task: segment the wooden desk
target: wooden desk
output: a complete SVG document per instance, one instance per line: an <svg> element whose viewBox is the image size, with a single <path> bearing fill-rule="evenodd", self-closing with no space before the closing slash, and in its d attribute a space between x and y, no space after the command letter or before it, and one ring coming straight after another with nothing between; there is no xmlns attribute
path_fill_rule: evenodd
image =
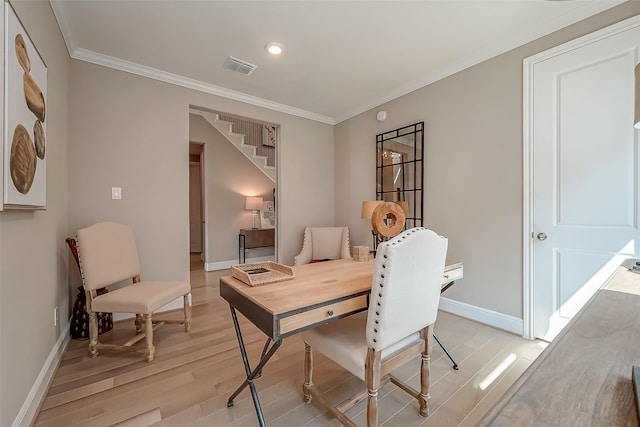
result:
<svg viewBox="0 0 640 427"><path fill-rule="evenodd" d="M260 375L262 369L281 344L284 338L365 310L368 308L374 265L374 259L367 262L357 262L349 258L332 261L302 265L293 267L295 279L261 286L252 287L231 276L225 276L220 279L220 295L229 303L245 369L248 377L228 399L227 406L231 407L235 398L246 386L250 388L260 425L265 425L254 384L254 380ZM261 358L257 366L252 370L249 363L237 318L236 309L240 312L263 332L268 338L263 349ZM458 262L447 262L442 282L443 290L463 275L463 265Z"/></svg>
<svg viewBox="0 0 640 427"><path fill-rule="evenodd" d="M479 424L483 426L629 426L637 425L632 379L632 365L640 365L640 276L621 266L514 384Z"/></svg>

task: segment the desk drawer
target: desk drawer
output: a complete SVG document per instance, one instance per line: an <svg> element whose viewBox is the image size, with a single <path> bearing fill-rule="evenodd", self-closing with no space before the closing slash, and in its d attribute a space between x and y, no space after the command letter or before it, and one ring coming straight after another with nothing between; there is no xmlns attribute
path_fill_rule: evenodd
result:
<svg viewBox="0 0 640 427"><path fill-rule="evenodd" d="M463 276L463 268L464 267L460 266L452 269L444 272L443 277L443 283L445 283L457 280L462 278Z"/></svg>
<svg viewBox="0 0 640 427"><path fill-rule="evenodd" d="M280 319L280 334L285 334L295 330L334 318L344 314L352 312L360 309L367 308L367 295L360 295L360 296L324 306Z"/></svg>

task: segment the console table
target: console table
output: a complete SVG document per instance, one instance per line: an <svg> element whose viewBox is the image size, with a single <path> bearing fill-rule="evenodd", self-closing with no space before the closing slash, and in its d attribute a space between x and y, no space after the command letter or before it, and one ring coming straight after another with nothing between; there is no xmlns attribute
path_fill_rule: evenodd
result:
<svg viewBox="0 0 640 427"><path fill-rule="evenodd" d="M275 246L275 228L269 229L241 229L239 235L239 262L240 264L244 263L246 259L245 254L245 249L249 249Z"/></svg>
<svg viewBox="0 0 640 427"><path fill-rule="evenodd" d="M479 426L628 426L637 425L635 402L632 380L632 365L640 365L640 275L629 270L638 260L627 260L611 277L506 393L481 422Z"/></svg>

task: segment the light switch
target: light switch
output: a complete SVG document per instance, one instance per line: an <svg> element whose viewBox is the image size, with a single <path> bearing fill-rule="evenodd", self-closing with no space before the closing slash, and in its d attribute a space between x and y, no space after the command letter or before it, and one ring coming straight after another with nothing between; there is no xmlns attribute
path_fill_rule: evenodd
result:
<svg viewBox="0 0 640 427"><path fill-rule="evenodd" d="M114 200L118 200L122 199L122 189L119 187L112 187L112 199Z"/></svg>

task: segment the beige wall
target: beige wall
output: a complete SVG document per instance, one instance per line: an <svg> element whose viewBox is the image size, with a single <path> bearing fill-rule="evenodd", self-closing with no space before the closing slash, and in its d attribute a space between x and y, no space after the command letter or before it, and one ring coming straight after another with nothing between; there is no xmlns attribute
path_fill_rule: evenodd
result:
<svg viewBox="0 0 640 427"><path fill-rule="evenodd" d="M333 130L331 126L218 97L79 61L72 61L71 76L73 83L71 90L71 135L69 145L70 179L70 203L69 226L72 230L103 219L112 219L132 224L139 242L143 275L188 280L188 169L189 107L193 106L221 111L281 124L281 133L279 143L280 184L278 188L280 260L289 264L301 245L303 228L309 221L321 225L332 225L334 220ZM109 198L112 185L122 187L122 200L114 201Z"/></svg>
<svg viewBox="0 0 640 427"><path fill-rule="evenodd" d="M426 224L450 237L450 256L465 261L465 279L449 291L447 297L518 317L522 316L522 58L640 12L639 1L630 2L360 115L335 127L70 59L47 0L14 0L15 8L48 65L47 182L47 211L0 212L0 425L11 425L68 322L70 297L67 275L69 255L63 239L79 227L107 218L132 224L138 238L143 274L148 278L188 279L188 176L189 106L193 106L251 117L281 125L278 185L280 262L290 263L300 249L303 226L345 224L351 228L353 244L369 244L369 225L359 218L361 200L373 197L375 134L424 119L426 126ZM123 187L123 200L113 202L110 197L110 186ZM382 125L375 120L375 111L385 108L389 118ZM61 326L53 327L53 307L61 307Z"/></svg>
<svg viewBox="0 0 640 427"><path fill-rule="evenodd" d="M370 240L370 225L359 217L361 201L375 197L375 134L425 120L425 225L449 238L449 257L464 261L466 277L444 295L452 299L522 319L523 228L522 151L522 59L534 54L640 13L640 2L634 1L620 6L451 76L341 123L335 127L336 191L336 222L350 226L353 244L368 244ZM387 110L387 120L381 124L374 119L378 110Z"/></svg>
<svg viewBox="0 0 640 427"><path fill-rule="evenodd" d="M47 209L43 211L0 211L0 426L10 426L17 416L45 362L68 323L70 298L67 286L67 273L68 251L64 240L69 232L67 225L68 199L67 180L68 162L67 158L68 120L69 56L48 1L12 1L17 14L43 57L48 69L47 126L46 145L47 167ZM56 328L53 324L53 309L59 305L61 321Z"/></svg>
<svg viewBox="0 0 640 427"><path fill-rule="evenodd" d="M262 196L265 201L273 199L273 189L276 185L217 130L200 115L191 114L189 119L190 141L205 144L205 154L206 194L208 233L207 232L208 248L206 263L238 262L238 235L240 228L252 228L252 212L245 210L245 196ZM256 248L247 253L247 258L274 255L274 248Z"/></svg>

